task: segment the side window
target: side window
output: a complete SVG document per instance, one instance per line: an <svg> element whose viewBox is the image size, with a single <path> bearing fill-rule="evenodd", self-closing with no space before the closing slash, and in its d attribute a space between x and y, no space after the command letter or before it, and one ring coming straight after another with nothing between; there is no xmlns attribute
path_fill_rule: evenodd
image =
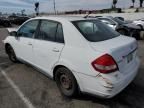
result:
<svg viewBox="0 0 144 108"><path fill-rule="evenodd" d="M56 37L56 42L63 43L64 43L64 39L62 26L61 24L58 24L57 28Z"/></svg>
<svg viewBox="0 0 144 108"><path fill-rule="evenodd" d="M30 21L22 26L18 31L18 36L23 37L32 38L35 33L36 30L39 22L38 20L32 20L34 21Z"/></svg>
<svg viewBox="0 0 144 108"><path fill-rule="evenodd" d="M97 26L97 25L92 22L79 22L78 25L80 29L84 34L88 36L89 35L93 35L99 31L100 31Z"/></svg>
<svg viewBox="0 0 144 108"><path fill-rule="evenodd" d="M34 38L45 40L51 41L55 41L56 30L57 28L57 24L58 23L54 22L44 20L42 21L41 22L41 23L38 35Z"/></svg>

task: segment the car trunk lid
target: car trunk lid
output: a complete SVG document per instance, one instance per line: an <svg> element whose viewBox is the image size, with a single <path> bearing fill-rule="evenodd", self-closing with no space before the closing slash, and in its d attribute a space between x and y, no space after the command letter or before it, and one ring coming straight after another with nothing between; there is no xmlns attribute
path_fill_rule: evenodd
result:
<svg viewBox="0 0 144 108"><path fill-rule="evenodd" d="M133 38L128 37L124 36L120 36L118 37L104 41L98 42L91 42L90 45L94 50L102 52L105 54L108 54L112 56L115 60L117 64L120 71L123 72L124 72L124 69L129 67L132 62L134 62L135 57L136 55L137 43L135 39Z"/></svg>

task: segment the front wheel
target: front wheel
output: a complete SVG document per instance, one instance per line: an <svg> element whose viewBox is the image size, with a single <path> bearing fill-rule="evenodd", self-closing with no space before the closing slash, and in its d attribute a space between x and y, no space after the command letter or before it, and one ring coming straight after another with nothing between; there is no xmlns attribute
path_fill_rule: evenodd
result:
<svg viewBox="0 0 144 108"><path fill-rule="evenodd" d="M57 69L55 74L55 78L57 85L59 88L61 92L64 96L70 97L75 96L78 92L77 93L78 89L78 86L76 80L74 76L71 72L71 71L66 68L62 67L62 68Z"/></svg>
<svg viewBox="0 0 144 108"><path fill-rule="evenodd" d="M9 57L10 60L15 63L18 62L17 57L16 59L16 55L12 47L11 46L7 46L7 53Z"/></svg>

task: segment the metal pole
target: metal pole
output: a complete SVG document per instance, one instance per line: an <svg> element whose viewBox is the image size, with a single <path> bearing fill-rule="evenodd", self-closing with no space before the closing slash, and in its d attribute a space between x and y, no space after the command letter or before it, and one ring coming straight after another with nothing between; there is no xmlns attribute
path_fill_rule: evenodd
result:
<svg viewBox="0 0 144 108"><path fill-rule="evenodd" d="M56 16L56 5L55 0L54 1L54 10Z"/></svg>

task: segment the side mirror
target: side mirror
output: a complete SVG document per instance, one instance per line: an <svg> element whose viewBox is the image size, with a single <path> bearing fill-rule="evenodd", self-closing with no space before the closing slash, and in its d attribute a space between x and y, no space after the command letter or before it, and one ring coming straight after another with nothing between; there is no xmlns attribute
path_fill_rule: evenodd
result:
<svg viewBox="0 0 144 108"><path fill-rule="evenodd" d="M17 36L17 32L15 31L13 31L9 33L11 36Z"/></svg>

